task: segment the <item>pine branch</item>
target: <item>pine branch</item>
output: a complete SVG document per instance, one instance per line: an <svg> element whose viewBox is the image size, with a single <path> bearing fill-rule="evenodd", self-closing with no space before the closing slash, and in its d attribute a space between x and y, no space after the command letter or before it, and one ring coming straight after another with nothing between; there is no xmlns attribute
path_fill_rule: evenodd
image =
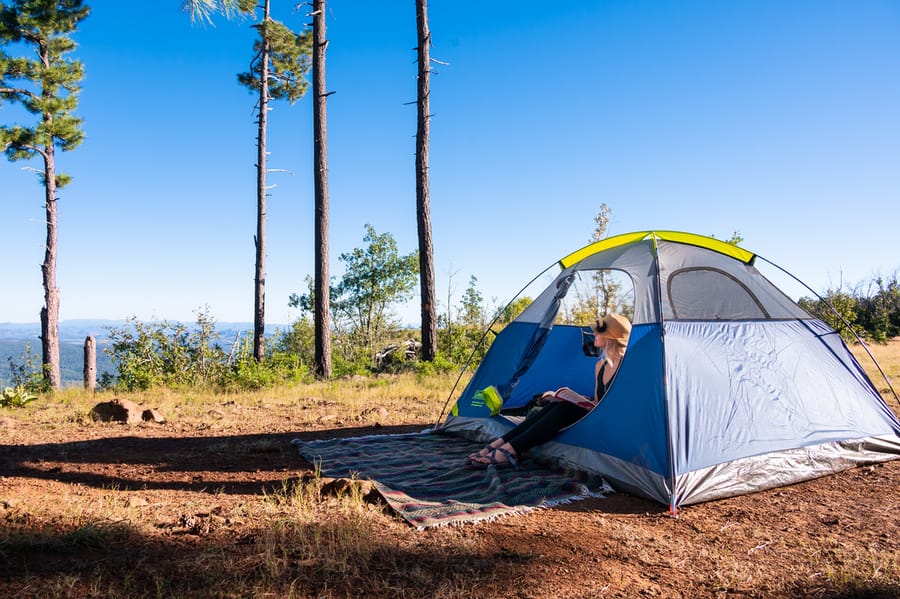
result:
<svg viewBox="0 0 900 599"><path fill-rule="evenodd" d="M40 97L27 89L17 88L0 88L0 94L11 96L15 96L22 95L26 96L32 99L37 99Z"/></svg>
<svg viewBox="0 0 900 599"><path fill-rule="evenodd" d="M29 144L19 144L12 142L7 142L3 151L6 152L10 150L17 153L26 153L39 154L46 162L48 155L42 147Z"/></svg>

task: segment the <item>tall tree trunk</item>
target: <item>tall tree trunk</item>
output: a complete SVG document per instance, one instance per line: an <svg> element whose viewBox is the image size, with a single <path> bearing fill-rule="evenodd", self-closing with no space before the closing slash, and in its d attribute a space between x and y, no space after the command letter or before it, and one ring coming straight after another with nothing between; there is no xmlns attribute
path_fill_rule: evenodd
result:
<svg viewBox="0 0 900 599"><path fill-rule="evenodd" d="M96 342L94 337L90 335L85 338L83 350L83 384L85 389L91 391L95 391L96 387Z"/></svg>
<svg viewBox="0 0 900 599"><path fill-rule="evenodd" d="M45 205L47 230L44 259L42 265L42 274L45 304L41 311L41 328L43 372L44 378L53 390L61 387L59 336L59 292L56 281L57 231L58 224L54 148L51 143L44 147L45 175ZM51 120L48 116L44 120Z"/></svg>
<svg viewBox="0 0 900 599"><path fill-rule="evenodd" d="M325 0L313 0L313 58L312 62L314 129L315 247L315 289L314 294L315 370L318 377L329 380L332 374L331 353L329 255L328 220L327 121L326 116L325 56L327 45L325 19Z"/></svg>
<svg viewBox="0 0 900 599"><path fill-rule="evenodd" d="M265 27L270 19L270 0L265 0L264 7L263 27L261 31L261 52L258 131L257 185L257 230L255 238L256 254L254 320L254 357L259 363L264 359L265 351L265 284L266 230L266 201L267 191L266 178L267 172L266 147L269 77L269 47L268 34Z"/></svg>
<svg viewBox="0 0 900 599"><path fill-rule="evenodd" d="M432 236L430 212L428 161L430 126L430 51L431 37L428 25L427 10L427 0L416 0L416 8L418 43L417 51L418 61L416 163L416 195L420 269L422 360L433 361L436 353L436 310Z"/></svg>

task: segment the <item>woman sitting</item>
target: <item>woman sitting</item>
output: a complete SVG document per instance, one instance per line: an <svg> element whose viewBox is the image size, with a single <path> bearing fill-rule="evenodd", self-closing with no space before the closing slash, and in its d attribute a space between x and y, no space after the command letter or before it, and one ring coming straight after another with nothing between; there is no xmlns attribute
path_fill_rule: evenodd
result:
<svg viewBox="0 0 900 599"><path fill-rule="evenodd" d="M521 455L529 449L550 440L560 431L581 419L602 400L624 356L631 330L631 324L623 315L609 314L593 326L595 347L603 349L604 353L595 366L595 390L592 398L581 395L566 387L553 391L544 392L542 398L550 403L529 416L519 424L478 452L468 455L469 462L477 466L516 466Z"/></svg>

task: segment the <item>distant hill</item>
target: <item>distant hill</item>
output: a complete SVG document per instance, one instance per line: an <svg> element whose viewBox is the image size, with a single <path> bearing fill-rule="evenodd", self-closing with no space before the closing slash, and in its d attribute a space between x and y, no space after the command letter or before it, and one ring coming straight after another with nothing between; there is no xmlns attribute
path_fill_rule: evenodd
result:
<svg viewBox="0 0 900 599"><path fill-rule="evenodd" d="M84 339L89 335L93 335L97 339L106 339L108 327L122 327L126 321L106 320L96 320L82 319L61 321L59 326L60 342L79 340L83 343ZM0 323L0 339L27 339L39 341L40 333L40 323Z"/></svg>
<svg viewBox="0 0 900 599"><path fill-rule="evenodd" d="M126 321L81 319L60 321L60 357L61 379L63 386L80 385L83 380L83 349L85 338L91 334L95 339L97 346L97 370L98 378L104 372L115 373L114 365L104 351L108 343L108 333L110 328L120 328L126 325ZM9 386L11 377L10 360L17 364L23 364L26 346L30 347L30 353L39 362L41 358L40 323L0 323L0 386ZM216 323L216 329L220 336L219 343L228 351L239 335L251 334L253 329L252 323L230 322L232 323ZM288 325L279 324L266 326L266 335L270 336L278 330L285 329ZM196 324L190 322L189 327Z"/></svg>
<svg viewBox="0 0 900 599"><path fill-rule="evenodd" d="M7 386L11 384L10 359L16 364L23 364L27 341L34 360L39 362L41 358L41 352L40 339L35 336L26 340L18 339L0 338L0 382L0 386ZM69 386L75 384L81 384L83 380L83 369L84 353L83 349L84 339L80 341L60 341L60 371L62 386ZM100 374L104 372L114 373L115 369L110 359L103 351L107 344L107 340L97 340L97 365L98 380Z"/></svg>

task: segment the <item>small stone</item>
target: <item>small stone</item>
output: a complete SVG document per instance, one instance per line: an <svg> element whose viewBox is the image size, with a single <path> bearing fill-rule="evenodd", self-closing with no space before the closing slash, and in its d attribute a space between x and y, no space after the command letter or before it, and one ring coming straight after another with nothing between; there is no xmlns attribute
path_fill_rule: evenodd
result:
<svg viewBox="0 0 900 599"><path fill-rule="evenodd" d="M152 421L158 424L162 424L166 423L166 419L158 410L152 409L145 409L142 413L142 419L145 421Z"/></svg>
<svg viewBox="0 0 900 599"><path fill-rule="evenodd" d="M130 424L137 424L142 422L142 410L140 406L134 402L124 399L117 398L109 402L103 402L95 405L91 412L92 418L96 421L103 421L108 422L112 421Z"/></svg>
<svg viewBox="0 0 900 599"><path fill-rule="evenodd" d="M383 407L374 407L372 408L368 408L362 411L359 415L358 420L365 420L371 418L386 418L389 413L387 409Z"/></svg>
<svg viewBox="0 0 900 599"><path fill-rule="evenodd" d="M17 507L21 503L21 499L10 497L0 499L0 508L7 509L12 509Z"/></svg>
<svg viewBox="0 0 900 599"><path fill-rule="evenodd" d="M368 495L372 489L372 483L368 481L353 480L342 478L335 479L323 485L320 491L322 495L340 497L355 491L364 496Z"/></svg>

